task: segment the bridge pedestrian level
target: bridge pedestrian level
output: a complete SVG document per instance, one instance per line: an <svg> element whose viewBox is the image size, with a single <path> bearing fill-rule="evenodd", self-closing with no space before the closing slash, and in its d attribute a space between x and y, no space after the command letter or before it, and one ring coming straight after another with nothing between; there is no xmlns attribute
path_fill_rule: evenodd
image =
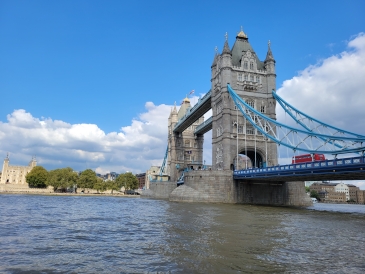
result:
<svg viewBox="0 0 365 274"><path fill-rule="evenodd" d="M201 117L207 112L211 109L211 91L210 91L201 98L199 98L198 102L191 108L187 109L186 113L185 114L176 124L173 130L176 133L181 133L185 130ZM200 125L200 129L195 131L194 134L199 134L201 135L209 131L212 127L212 120L210 119L211 120L207 121Z"/></svg>

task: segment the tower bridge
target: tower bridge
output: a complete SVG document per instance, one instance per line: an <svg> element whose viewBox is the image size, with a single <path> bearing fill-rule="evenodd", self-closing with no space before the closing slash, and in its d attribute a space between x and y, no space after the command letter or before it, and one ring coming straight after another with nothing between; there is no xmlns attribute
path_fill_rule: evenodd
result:
<svg viewBox="0 0 365 274"><path fill-rule="evenodd" d="M216 51L211 68L211 89L192 108L188 98L184 99L179 110L174 106L168 119L168 147L163 166L160 168L170 177L168 182L151 181L150 190L145 193L155 197L168 198L173 201L220 202L229 203L243 203L305 206L311 203L304 190L303 180L326 180L365 179L365 167L364 152L365 136L349 132L324 123L307 115L289 104L276 94L276 79L275 62L269 41L266 58L261 62L248 41L248 36L240 29L232 49L229 47L227 34L221 54ZM285 146L294 152L299 151L313 155L317 153L329 154L334 156L352 153L358 156L344 160L328 160L321 163L312 163L278 166L278 150L279 146ZM212 129L212 165L208 170L203 162L203 150L204 134ZM277 102L299 126L294 128L276 121L276 108ZM248 158L244 170L239 168L239 154ZM205 120L204 115L212 109L212 117ZM248 169L248 160L252 166Z"/></svg>

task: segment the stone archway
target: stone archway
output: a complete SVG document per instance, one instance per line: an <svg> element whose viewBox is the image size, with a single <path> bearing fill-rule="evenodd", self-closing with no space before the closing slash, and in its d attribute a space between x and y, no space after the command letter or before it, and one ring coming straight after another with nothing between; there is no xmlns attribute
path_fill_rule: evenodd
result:
<svg viewBox="0 0 365 274"><path fill-rule="evenodd" d="M250 158L251 161L254 169L256 167L260 168L264 167L265 163L264 165L265 160L264 160L262 155L257 151L256 152L253 150L247 150L247 154L246 156ZM239 154L245 154L245 151L243 151ZM256 163L255 164L255 160L256 158ZM255 156L256 153L256 157Z"/></svg>

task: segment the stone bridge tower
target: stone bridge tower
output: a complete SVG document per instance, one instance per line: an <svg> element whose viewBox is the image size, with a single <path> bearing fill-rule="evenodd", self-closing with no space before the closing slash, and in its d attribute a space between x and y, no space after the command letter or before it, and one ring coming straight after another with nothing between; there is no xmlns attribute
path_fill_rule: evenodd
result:
<svg viewBox="0 0 365 274"><path fill-rule="evenodd" d="M173 130L176 124L186 113L191 107L190 100L186 97L182 102L178 112L175 104L170 114L168 121L168 156L167 165L169 172L171 182L176 182L181 175L181 173L186 169L200 170L203 166L203 149L204 135L194 135L195 128L200 124L204 122L204 117L201 117L185 130L181 133L174 133Z"/></svg>
<svg viewBox="0 0 365 274"><path fill-rule="evenodd" d="M276 90L276 85L275 62L269 43L265 61L260 61L257 55L248 41L248 37L241 29L232 48L229 47L227 34L222 53L216 52L211 69L211 81L213 121L212 126L212 161L213 169L218 170L227 170L235 168L237 154L245 154L251 159L252 165L258 167L276 165L278 162L277 151L277 147L275 143L264 138L243 116L236 107L227 90L228 83L244 101L254 108L272 119L276 119L276 112L275 110L276 102L272 95L272 89Z"/></svg>

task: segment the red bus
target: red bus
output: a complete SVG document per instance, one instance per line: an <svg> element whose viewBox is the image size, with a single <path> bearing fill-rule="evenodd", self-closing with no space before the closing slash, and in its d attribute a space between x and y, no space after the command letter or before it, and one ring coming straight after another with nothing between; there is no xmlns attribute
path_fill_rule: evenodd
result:
<svg viewBox="0 0 365 274"><path fill-rule="evenodd" d="M316 161L322 161L326 160L324 154L313 154L313 159L311 154L302 154L304 155L300 155L292 157L292 164L302 163Z"/></svg>

